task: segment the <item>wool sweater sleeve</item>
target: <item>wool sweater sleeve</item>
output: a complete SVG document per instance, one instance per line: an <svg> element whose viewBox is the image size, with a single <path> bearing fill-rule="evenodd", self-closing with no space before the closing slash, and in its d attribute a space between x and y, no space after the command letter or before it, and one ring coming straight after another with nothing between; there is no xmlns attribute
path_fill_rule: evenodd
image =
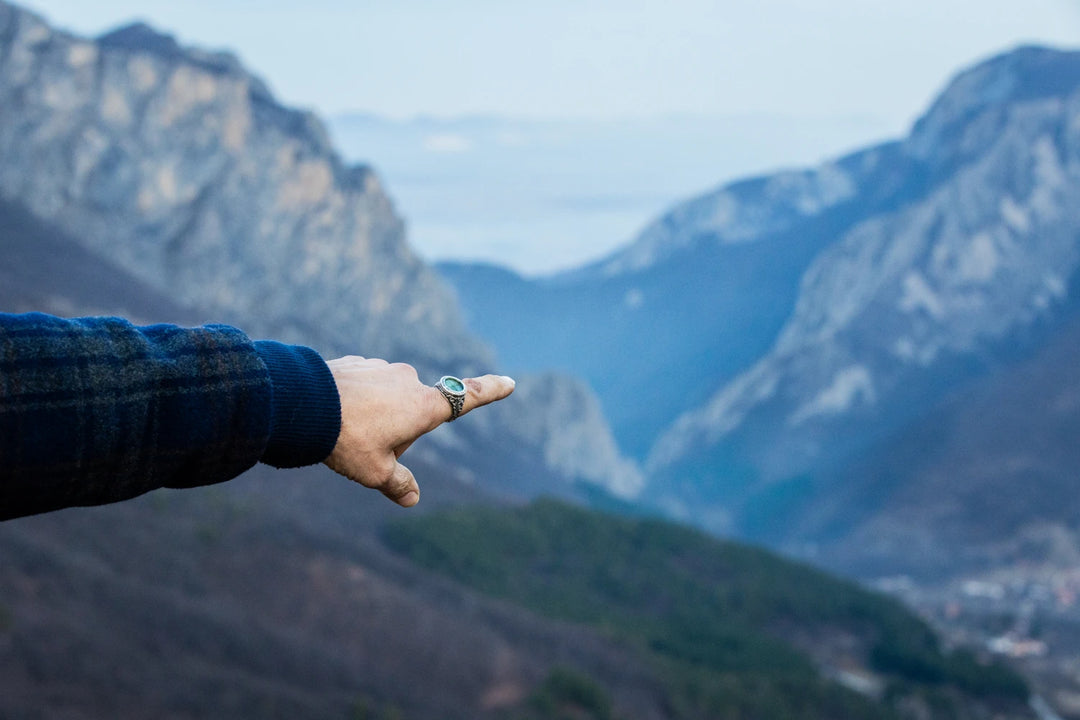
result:
<svg viewBox="0 0 1080 720"><path fill-rule="evenodd" d="M318 463L331 453L340 428L340 408L336 385L325 362L312 349L267 341L253 342L238 329L218 324L189 329L165 324L139 328L120 318L62 319L42 314L0 315L0 520L77 505L94 505L127 499L160 487L192 487L231 479L261 461L283 468Z"/></svg>

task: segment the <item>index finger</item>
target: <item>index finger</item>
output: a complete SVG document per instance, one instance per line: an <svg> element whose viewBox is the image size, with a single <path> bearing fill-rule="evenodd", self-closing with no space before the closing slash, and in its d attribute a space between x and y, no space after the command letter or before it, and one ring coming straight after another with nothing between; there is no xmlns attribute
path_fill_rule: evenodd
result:
<svg viewBox="0 0 1080 720"><path fill-rule="evenodd" d="M462 379L466 387L466 397L461 413L462 415L475 408L503 399L511 394L515 387L515 381L510 377L489 374L478 378L472 378Z"/></svg>
<svg viewBox="0 0 1080 720"><path fill-rule="evenodd" d="M508 396L514 391L515 381L509 377L490 374L479 377L462 379L466 392L459 417L478 407L500 400ZM440 423L450 421L452 413L450 403L437 387L432 387L432 394L440 406L437 416Z"/></svg>

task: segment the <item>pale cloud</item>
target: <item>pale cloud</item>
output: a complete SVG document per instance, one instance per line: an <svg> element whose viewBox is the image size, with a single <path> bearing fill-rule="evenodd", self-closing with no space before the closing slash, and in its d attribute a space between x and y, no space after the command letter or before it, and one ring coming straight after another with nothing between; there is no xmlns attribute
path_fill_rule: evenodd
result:
<svg viewBox="0 0 1080 720"><path fill-rule="evenodd" d="M472 141L463 135L455 133L435 133L425 137L423 141L423 146L425 150L429 152L450 154L463 153L470 151L473 146Z"/></svg>

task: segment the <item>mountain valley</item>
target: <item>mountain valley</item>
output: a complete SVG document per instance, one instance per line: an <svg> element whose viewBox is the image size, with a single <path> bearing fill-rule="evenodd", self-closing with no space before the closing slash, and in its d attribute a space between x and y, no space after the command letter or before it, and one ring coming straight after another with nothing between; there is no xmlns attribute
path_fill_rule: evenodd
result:
<svg viewBox="0 0 1080 720"><path fill-rule="evenodd" d="M602 262L548 278L525 279L497 267L424 263L410 248L404 220L375 168L344 164L316 116L282 106L233 56L190 48L140 23L89 41L0 1L0 311L127 315L140 322L232 322L253 334L309 344L326 354L363 351L413 363L423 374L524 371L513 398L419 440L405 459L425 487L422 508L407 514L320 467L278 473L262 466L219 487L156 492L117 506L73 509L0 523L0 717L295 717L658 720L662 718L1046 718L1027 696L1051 686L1022 680L985 637L958 633L953 604L983 602L972 587L1015 600L997 572L1039 565L1047 573L1078 563L1075 476L1080 325L1073 279L1080 260L1080 53L1020 48L960 75L906 139L855 152L819 167L739 181L679 205L647 227L637 241ZM1050 701L1065 714L1075 684L1076 651L1056 665ZM933 621L933 627L890 598L803 562L876 582ZM736 535L780 548L797 561L715 536ZM918 593L933 581L951 589L929 601ZM1058 639L1080 627L1063 621L1052 629Z"/></svg>

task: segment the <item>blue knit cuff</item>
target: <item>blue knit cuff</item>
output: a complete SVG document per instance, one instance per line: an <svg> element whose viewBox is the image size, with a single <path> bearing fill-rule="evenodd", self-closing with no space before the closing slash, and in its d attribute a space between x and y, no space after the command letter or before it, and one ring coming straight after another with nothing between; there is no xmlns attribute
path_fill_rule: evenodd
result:
<svg viewBox="0 0 1080 720"><path fill-rule="evenodd" d="M272 385L272 405L270 439L261 461L279 468L311 465L325 460L333 450L340 432L341 416L340 401L335 381L325 361L313 350L304 346L288 345L273 341L256 341L255 347L269 372Z"/></svg>

